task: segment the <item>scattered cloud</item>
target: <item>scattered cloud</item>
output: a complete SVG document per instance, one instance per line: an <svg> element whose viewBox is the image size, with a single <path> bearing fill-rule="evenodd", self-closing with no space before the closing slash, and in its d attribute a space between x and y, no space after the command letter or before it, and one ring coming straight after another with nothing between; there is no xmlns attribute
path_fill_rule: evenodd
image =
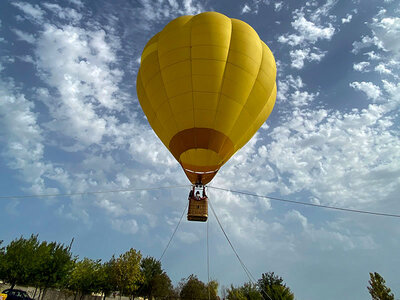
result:
<svg viewBox="0 0 400 300"><path fill-rule="evenodd" d="M18 39L26 42L32 44L35 42L35 37L31 34L27 33L17 29L13 29L13 31L18 37Z"/></svg>
<svg viewBox="0 0 400 300"><path fill-rule="evenodd" d="M324 27L307 20L303 12L296 12L294 18L295 20L291 23L293 28L298 32L295 34L285 34L278 37L279 42L288 44L291 46L296 46L301 45L305 43L309 43L313 44L320 40L330 40L332 37L335 31L334 27L329 23L328 26Z"/></svg>
<svg viewBox="0 0 400 300"><path fill-rule="evenodd" d="M249 7L247 3L246 2L243 6L241 13L243 14L251 12L251 8Z"/></svg>
<svg viewBox="0 0 400 300"><path fill-rule="evenodd" d="M371 64L368 62L359 62L361 63L357 63L353 64L353 69L360 72L365 72L367 67Z"/></svg>
<svg viewBox="0 0 400 300"><path fill-rule="evenodd" d="M346 17L341 19L341 21L343 24L346 23L350 23L352 19L353 16L351 14L347 14Z"/></svg>
<svg viewBox="0 0 400 300"><path fill-rule="evenodd" d="M322 52L318 49L314 47L313 51L317 51L315 52L311 52L310 48L297 49L297 50L290 51L291 63L292 68L301 69L304 67L304 61L321 61L321 59L325 56L326 52Z"/></svg>
<svg viewBox="0 0 400 300"><path fill-rule="evenodd" d="M12 2L11 4L13 5L22 11L25 15L25 17L34 22L42 22L45 15L45 11L42 10L38 4L33 5L27 2Z"/></svg>
<svg viewBox="0 0 400 300"><path fill-rule="evenodd" d="M353 82L349 84L350 86L351 87L357 90L364 92L367 96L368 100L369 99L377 100L381 95L381 91L380 88L371 82Z"/></svg>

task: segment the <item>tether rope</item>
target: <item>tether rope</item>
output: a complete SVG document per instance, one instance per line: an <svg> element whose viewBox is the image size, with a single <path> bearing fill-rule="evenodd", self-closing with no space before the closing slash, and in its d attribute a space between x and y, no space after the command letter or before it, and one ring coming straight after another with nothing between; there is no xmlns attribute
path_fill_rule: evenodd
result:
<svg viewBox="0 0 400 300"><path fill-rule="evenodd" d="M214 209L210 200L209 199L209 203L214 216L216 219L224 235L232 249L236 256L238 260L244 271L249 279L250 282L254 284L256 281L254 277L244 263L240 257L226 233ZM265 290L261 287L269 299L272 300L271 298Z"/></svg>
<svg viewBox="0 0 400 300"><path fill-rule="evenodd" d="M169 246L175 234L176 233L179 226L185 213L188 206L188 203L186 204L179 221L172 235L171 235L170 239L163 252L161 256L158 261L161 261Z"/></svg>
<svg viewBox="0 0 400 300"><path fill-rule="evenodd" d="M392 217L400 218L400 214L393 214L377 212L361 210L345 208L330 206L326 205L316 204L306 202L291 200L275 197L256 194L248 192L243 191L239 191L223 188L212 186L208 186L208 187L216 190L220 190L228 192L250 196L261 198L288 203L315 207L329 209L349 212L356 213L366 214L379 216Z"/></svg>

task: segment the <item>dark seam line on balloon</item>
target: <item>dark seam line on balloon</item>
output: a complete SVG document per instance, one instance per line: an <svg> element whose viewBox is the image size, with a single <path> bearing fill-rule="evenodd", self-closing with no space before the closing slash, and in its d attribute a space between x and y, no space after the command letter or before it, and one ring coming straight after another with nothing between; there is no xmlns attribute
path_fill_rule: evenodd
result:
<svg viewBox="0 0 400 300"><path fill-rule="evenodd" d="M266 103L260 112L255 119L257 119L261 113L265 106L269 105L270 101L269 101L273 93L273 90L275 89L273 88L269 96L268 95L268 99ZM267 120L269 116L272 111L273 107L273 105L271 111L267 116ZM250 127L246 132L244 136L250 131ZM241 143L240 143L243 138L242 139L238 141L239 146L240 146ZM256 133L257 131L259 129L256 129ZM265 119L264 123L266 121ZM239 150L240 147L238 147ZM276 86L275 84L274 88L275 86ZM254 123L253 124L254 126Z"/></svg>
<svg viewBox="0 0 400 300"><path fill-rule="evenodd" d="M191 89L192 107L193 123L193 127L196 128L195 112L194 97L193 88L194 90L193 79L193 71L192 52L192 42L193 26L193 22L191 22L190 25L190 39L189 43L190 47L189 57L190 63L190 71L191 85ZM196 135L193 136L194 140L194 144L196 148L197 146L197 140ZM181 154L179 157L180 158Z"/></svg>
<svg viewBox="0 0 400 300"><path fill-rule="evenodd" d="M261 60L260 62L258 71L256 76L254 79L254 81L249 93L246 98L248 101L248 99L252 92L254 88L256 82L259 75L264 58L264 55L263 46L260 41L260 43L262 54ZM230 136L232 132L233 129L240 118L241 114L245 109L250 116L251 118L252 114L249 113L247 108L245 108L245 104L244 103L242 110L233 124L227 136Z"/></svg>
<svg viewBox="0 0 400 300"><path fill-rule="evenodd" d="M226 64L230 64L242 70L252 76L254 76L255 75L251 73L239 65L233 63L226 60L208 59L193 59L196 60L207 60L214 61L225 62ZM160 73L167 68L176 64L188 61L190 61L190 59L185 59L185 60L177 62L174 63L167 66L166 66L156 73L148 80L144 86L145 87L147 86L149 82L153 79ZM192 75L209 76L213 76L217 77L218 76L206 74L194 74ZM166 83L172 82L176 80L176 79L187 77L188 76L182 76L175 79L175 80L167 81ZM270 77L267 73L262 70L263 73L268 77Z"/></svg>
<svg viewBox="0 0 400 300"><path fill-rule="evenodd" d="M222 76L220 87L218 95L217 106L215 112L214 121L212 122L212 126L213 128L215 127L217 116L219 106L220 108L220 103L221 95L223 87L225 80L225 74L227 66L229 59L229 55L231 50L230 47L232 39L233 33L233 26L231 18L230 20L230 26L231 24L230 32L230 36L226 61L224 69ZM221 146L222 149L223 145L223 143Z"/></svg>
<svg viewBox="0 0 400 300"><path fill-rule="evenodd" d="M166 95L168 104L170 108L171 113L172 113L172 109L169 103L169 97L167 91L165 87L165 84L163 79L162 72L160 72L160 75L163 86L162 88L163 88ZM165 131L168 132L165 127L164 124L161 123L159 118L157 117L159 119L159 122ZM175 124L176 130L178 129L178 125L175 119L173 119L173 121ZM158 59L158 65L160 68L159 57ZM157 48L157 58L158 56L158 46ZM168 143L166 144L169 144L169 140Z"/></svg>
<svg viewBox="0 0 400 300"><path fill-rule="evenodd" d="M148 101L148 102L153 110L155 118L157 118L156 111L155 111L151 102L152 101L150 101L145 88L144 89L143 83L141 79L141 77L140 75L139 80L141 80L142 84L143 91L145 96ZM140 70L139 73L141 75ZM139 102L140 104L140 101ZM151 127L151 124L150 125Z"/></svg>
<svg viewBox="0 0 400 300"><path fill-rule="evenodd" d="M186 94L193 93L206 93L215 94L219 95L220 94L231 100L235 102L239 105L244 106L243 104L239 102L235 99L224 93L214 92L200 91L192 90L194 91L190 91L179 94L171 98L169 98L165 101L161 102L156 108L155 111L159 109L166 101L174 99L174 98L182 96ZM262 88L268 93L268 92L263 86ZM270 92L269 90L269 94L274 89L272 88ZM214 110L212 111L217 111L217 108ZM185 110L185 112L187 111L191 111L189 110Z"/></svg>
<svg viewBox="0 0 400 300"><path fill-rule="evenodd" d="M230 49L228 48L230 47L221 46L210 44L199 44L194 46L191 48L202 47L212 47L226 49ZM231 49L230 50L233 52L238 53L244 56L245 56L251 60L256 64L257 64L257 60L256 62L253 57L246 54L248 53L240 51L239 50ZM186 48L190 48L190 46L181 46L183 47L178 47L168 51L159 56L162 58L163 56L168 54L176 50ZM204 59L202 58L194 58L197 59ZM147 58L149 55L146 56L146 57ZM144 59L143 61L145 61Z"/></svg>

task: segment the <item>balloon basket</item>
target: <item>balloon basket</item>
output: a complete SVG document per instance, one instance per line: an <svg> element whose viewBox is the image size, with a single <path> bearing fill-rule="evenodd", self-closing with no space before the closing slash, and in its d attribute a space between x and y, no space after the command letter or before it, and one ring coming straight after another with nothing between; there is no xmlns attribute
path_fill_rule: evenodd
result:
<svg viewBox="0 0 400 300"><path fill-rule="evenodd" d="M192 221L206 222L208 218L208 198L206 197L199 200L192 198L189 199L189 205L187 217L187 220Z"/></svg>

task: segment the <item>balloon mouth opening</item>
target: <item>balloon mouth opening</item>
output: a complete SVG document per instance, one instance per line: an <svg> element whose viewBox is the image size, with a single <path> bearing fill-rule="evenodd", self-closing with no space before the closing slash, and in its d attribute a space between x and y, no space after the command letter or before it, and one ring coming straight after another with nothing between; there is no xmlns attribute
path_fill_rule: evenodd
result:
<svg viewBox="0 0 400 300"><path fill-rule="evenodd" d="M194 174L198 174L200 175L207 174L211 174L216 173L220 170L218 169L217 169L210 171L206 171L200 172L202 171L196 171L185 168L184 167L184 171Z"/></svg>

